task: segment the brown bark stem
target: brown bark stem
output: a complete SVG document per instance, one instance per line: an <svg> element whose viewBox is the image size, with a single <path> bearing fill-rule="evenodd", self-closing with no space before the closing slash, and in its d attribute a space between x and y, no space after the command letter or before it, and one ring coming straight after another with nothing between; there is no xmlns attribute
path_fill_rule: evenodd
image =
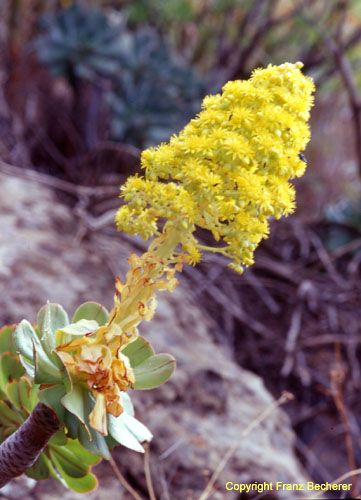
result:
<svg viewBox="0 0 361 500"><path fill-rule="evenodd" d="M56 413L40 401L36 406L31 414L21 427L0 445L0 487L2 487L12 479L24 473L28 468L32 466L50 439L60 428L60 424Z"/></svg>

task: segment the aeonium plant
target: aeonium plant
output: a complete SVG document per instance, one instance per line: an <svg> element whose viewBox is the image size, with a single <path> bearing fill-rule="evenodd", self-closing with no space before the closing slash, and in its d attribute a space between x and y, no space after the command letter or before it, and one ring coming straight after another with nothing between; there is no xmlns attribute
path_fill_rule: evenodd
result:
<svg viewBox="0 0 361 500"><path fill-rule="evenodd" d="M99 456L110 459L110 450L117 444L121 444L135 451L143 452L142 441L151 441L152 435L143 424L134 418L134 410L127 389L149 389L159 385L169 378L174 369L175 361L168 353L155 355L150 343L141 337L118 339L118 346L106 342L103 336L105 332L110 336L112 331L119 331L116 324L118 299L116 295L114 308L110 315L101 304L89 302L82 305L77 309L71 322L63 308L57 304L47 304L38 313L36 327L24 320L14 328L8 327L1 331L2 350L0 376L0 387L2 399L0 403L0 417L2 433L2 441L16 430L33 410L38 418L28 430L35 437L50 424L51 438L43 452L38 443L30 444L26 441L22 443L22 458L30 454L31 467L26 470L27 475L36 479L42 479L52 476L76 491L85 492L96 487L96 479L90 472L90 467L99 461ZM6 463L0 462L0 485L6 484L7 472L12 463L12 457L5 449L15 442L8 440L3 443L3 453L8 458ZM42 452L33 462L32 449ZM21 428L19 442L24 441Z"/></svg>
<svg viewBox="0 0 361 500"><path fill-rule="evenodd" d="M156 291L173 290L177 284L175 273L181 271L184 264L196 265L205 251L220 253L230 259L229 266L239 273L253 262L253 254L260 241L268 235L270 218L279 218L294 211L295 191L289 180L303 174L306 166L302 155L310 136L308 121L314 87L312 80L302 74L300 63L256 69L248 81L227 82L221 94L204 98L201 112L176 136L171 137L169 142L142 152L141 163L146 175L131 177L121 189L123 203L116 215L118 229L131 235L138 234L146 240L151 238L148 249L142 256L130 255L128 271L124 283L117 279L114 307L110 314L99 304L88 303L79 307L71 321L61 306L49 303L39 311L36 327L24 319L15 329L13 339L17 353L5 353L22 369L14 375L8 370L3 376L1 389L6 398L0 406L0 420L10 409L15 415L30 416L18 430L19 419L7 426L0 449L0 485L31 467L31 475L45 463L44 470L73 488L82 481L92 488L89 469L92 458L88 458L89 467L81 472L65 466L59 455L72 453L109 458L109 451L115 444L122 444L137 451L142 451L141 442L151 440L151 433L135 417L127 389L149 389L165 382L174 371L175 361L169 354L155 354L149 342L139 335L138 328L142 320L151 321L157 305ZM28 435L32 418L38 426L42 418L45 435L20 467L18 462L24 449L17 444ZM212 246L204 246L195 233L197 228L210 231L214 242ZM17 400L17 392L23 393L24 404Z"/></svg>

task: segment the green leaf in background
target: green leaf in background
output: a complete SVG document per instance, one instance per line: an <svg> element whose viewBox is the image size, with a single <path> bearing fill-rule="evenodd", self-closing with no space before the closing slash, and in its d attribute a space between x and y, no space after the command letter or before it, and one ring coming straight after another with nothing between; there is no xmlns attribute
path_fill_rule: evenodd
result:
<svg viewBox="0 0 361 500"><path fill-rule="evenodd" d="M84 319L89 320L95 320L100 327L108 323L109 313L105 307L98 303L94 302L87 302L83 304L76 310L72 319L72 323L75 323L79 321Z"/></svg>
<svg viewBox="0 0 361 500"><path fill-rule="evenodd" d="M158 144L167 139L172 133L181 129L199 108L199 99L202 92L203 83L192 68L175 56L170 44L155 29L148 27L140 27L132 31L124 30L122 35L123 43L120 53L122 60L121 70L114 76L112 90L107 96L106 101L109 107L111 122L111 134L114 139L143 149L149 146Z"/></svg>
<svg viewBox="0 0 361 500"><path fill-rule="evenodd" d="M56 469L55 465L49 457L43 453L41 455L43 458L45 462L49 472L50 476L59 482L66 488L68 488L68 484L62 476L59 470Z"/></svg>
<svg viewBox="0 0 361 500"><path fill-rule="evenodd" d="M37 318L37 323L39 330L39 337L43 347L49 357L51 357L52 350L56 348L56 331L63 328L70 323L67 313L60 304L51 304L49 303L42 307L38 313Z"/></svg>
<svg viewBox="0 0 361 500"><path fill-rule="evenodd" d="M169 379L173 372L174 372L176 360L170 354L158 354L147 359L136 367L134 371L135 380L134 389L151 389L159 386Z"/></svg>
<svg viewBox="0 0 361 500"><path fill-rule="evenodd" d="M82 78L93 81L97 75L109 78L120 69L120 55L122 44L119 37L120 27L118 23L111 22L110 17L98 8L87 8L74 1L72 7L58 10L55 15L47 16L42 19L42 25L44 29L44 34L40 36L35 44L39 60L48 66L49 70L56 76L68 77L69 79Z"/></svg>
<svg viewBox="0 0 361 500"><path fill-rule="evenodd" d="M122 350L122 354L128 357L131 365L133 369L139 365L147 359L155 354L153 349L151 345L147 340L140 336L136 340L130 343Z"/></svg>

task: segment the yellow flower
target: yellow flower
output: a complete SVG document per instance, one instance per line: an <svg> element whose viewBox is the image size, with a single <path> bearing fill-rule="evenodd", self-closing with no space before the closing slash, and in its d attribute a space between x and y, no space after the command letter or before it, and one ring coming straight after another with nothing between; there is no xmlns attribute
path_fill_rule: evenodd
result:
<svg viewBox="0 0 361 500"><path fill-rule="evenodd" d="M130 178L122 188L122 196L127 205L120 208L117 215L118 229L133 234L140 234L145 239L167 233L173 228L178 232L184 261L195 263L200 260L203 247L193 234L197 226L210 230L216 241L223 240L227 246L206 247L210 250L223 253L233 261L233 267L241 273L243 265L250 265L253 261L253 253L262 238L267 237L269 231L268 220L270 216L278 217L291 213L294 208L294 190L289 180L304 173L305 164L298 156L305 147L310 137L307 121L313 100L314 83L300 72L301 63L291 64L287 63L280 66L269 65L266 69L256 69L249 80L228 82L223 88L222 94L205 97L201 112L176 136L172 136L169 143L142 152L141 163L146 172L143 181L138 177Z"/></svg>

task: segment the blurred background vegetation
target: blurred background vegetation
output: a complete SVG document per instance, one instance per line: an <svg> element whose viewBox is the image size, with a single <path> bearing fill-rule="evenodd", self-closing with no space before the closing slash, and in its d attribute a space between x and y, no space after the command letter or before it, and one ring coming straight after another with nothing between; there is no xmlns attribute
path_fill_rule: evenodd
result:
<svg viewBox="0 0 361 500"><path fill-rule="evenodd" d="M32 169L49 179L79 218L82 238L92 231L111 230L113 210L118 204L118 187L130 173L138 172L140 150L166 140L181 129L197 111L205 94L218 92L227 80L247 78L255 67L302 60L305 72L315 80L317 91L312 117L312 140L305 154L309 168L304 178L296 182L298 211L286 221L274 224L271 238L260 247L255 264L241 279L228 271L221 260L210 256L199 268L186 270L186 278L206 309L213 310L220 328L214 333L216 341L228 349L239 364L261 375L275 396L284 388L296 394L296 401L288 410L298 437L296 450L314 480L323 482L339 475L341 463L353 469L361 460L360 345L361 182L361 1L355 0L111 0L4 0L0 2L1 97L9 109L17 140L7 139L5 117L0 115L0 169L19 175L19 169ZM336 465L329 465L330 436L341 458ZM76 186L97 188L86 196Z"/></svg>

